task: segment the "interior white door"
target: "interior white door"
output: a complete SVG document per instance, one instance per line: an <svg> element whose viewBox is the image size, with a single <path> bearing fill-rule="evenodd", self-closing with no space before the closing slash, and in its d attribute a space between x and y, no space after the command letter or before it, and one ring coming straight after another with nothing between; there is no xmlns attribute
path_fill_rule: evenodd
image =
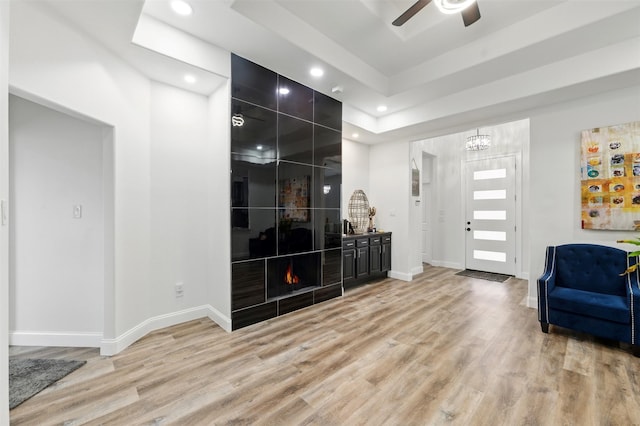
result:
<svg viewBox="0 0 640 426"><path fill-rule="evenodd" d="M516 206L516 173L516 160L514 156L508 156L470 161L466 163L466 221L465 225L466 245L466 253L465 264L467 269L477 270L511 275L515 275L516 254L516 222L515 218Z"/></svg>
<svg viewBox="0 0 640 426"><path fill-rule="evenodd" d="M432 246L431 242L432 238L431 233L431 184L427 183L422 185L422 261L425 263L432 263Z"/></svg>

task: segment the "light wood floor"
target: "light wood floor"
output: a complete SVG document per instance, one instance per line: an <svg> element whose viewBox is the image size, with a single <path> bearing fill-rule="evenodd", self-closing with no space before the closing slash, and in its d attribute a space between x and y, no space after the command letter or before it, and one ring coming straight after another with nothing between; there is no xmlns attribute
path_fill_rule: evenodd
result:
<svg viewBox="0 0 640 426"><path fill-rule="evenodd" d="M535 310L525 307L526 281L513 279L500 283L455 276L452 270L427 266L425 273L411 283L389 279L349 291L346 296L228 334L206 318L154 332L114 357L100 357L96 349L10 348L11 355L86 359L88 364L10 412L12 424L193 425L231 424L312 425L640 425L640 359L632 357L628 347L594 339L552 326L549 335L541 333Z"/></svg>

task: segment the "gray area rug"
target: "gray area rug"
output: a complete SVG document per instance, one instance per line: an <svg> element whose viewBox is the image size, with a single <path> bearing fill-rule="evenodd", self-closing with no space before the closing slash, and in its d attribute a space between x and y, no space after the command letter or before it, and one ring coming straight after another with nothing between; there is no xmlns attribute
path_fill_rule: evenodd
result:
<svg viewBox="0 0 640 426"><path fill-rule="evenodd" d="M74 371L86 363L86 361L72 361L49 359L23 359L10 357L9 362L9 389L10 409L14 408L52 384Z"/></svg>
<svg viewBox="0 0 640 426"><path fill-rule="evenodd" d="M481 271L471 270L462 270L454 275L458 275L475 278L487 280L497 282L503 282L512 277L507 275L500 274Z"/></svg>

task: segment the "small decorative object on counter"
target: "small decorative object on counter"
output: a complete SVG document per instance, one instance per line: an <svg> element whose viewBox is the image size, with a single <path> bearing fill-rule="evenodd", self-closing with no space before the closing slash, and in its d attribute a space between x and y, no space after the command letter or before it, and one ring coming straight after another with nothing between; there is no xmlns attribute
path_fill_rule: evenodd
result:
<svg viewBox="0 0 640 426"><path fill-rule="evenodd" d="M375 232L375 227L374 218L376 214L376 208L374 207L370 207L369 210L369 219L368 232Z"/></svg>

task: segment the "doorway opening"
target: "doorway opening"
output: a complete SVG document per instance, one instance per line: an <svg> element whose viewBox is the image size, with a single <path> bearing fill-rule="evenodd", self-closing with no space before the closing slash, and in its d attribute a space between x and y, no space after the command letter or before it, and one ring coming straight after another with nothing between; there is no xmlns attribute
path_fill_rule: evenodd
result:
<svg viewBox="0 0 640 426"><path fill-rule="evenodd" d="M105 336L106 325L112 322L113 314L108 295L113 293L114 235L113 127L23 93L9 96L9 186L10 190L9 257L9 344L20 346L55 346L100 347Z"/></svg>

